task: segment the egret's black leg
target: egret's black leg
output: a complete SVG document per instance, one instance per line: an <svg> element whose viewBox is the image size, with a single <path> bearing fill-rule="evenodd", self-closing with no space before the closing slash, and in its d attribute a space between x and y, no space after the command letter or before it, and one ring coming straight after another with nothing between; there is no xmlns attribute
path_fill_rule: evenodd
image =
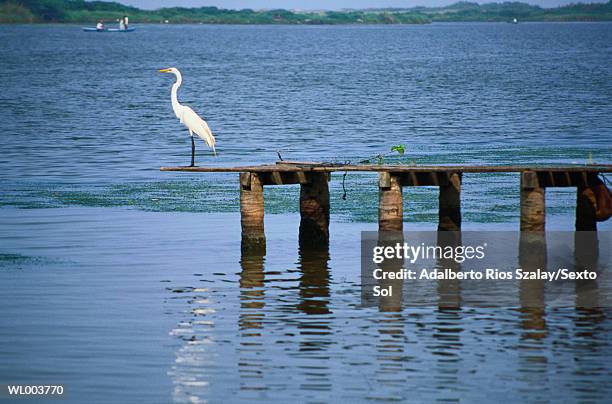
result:
<svg viewBox="0 0 612 404"><path fill-rule="evenodd" d="M195 165L195 143L194 138L193 136L189 136L191 137L192 150L191 161L191 167L194 167Z"/></svg>

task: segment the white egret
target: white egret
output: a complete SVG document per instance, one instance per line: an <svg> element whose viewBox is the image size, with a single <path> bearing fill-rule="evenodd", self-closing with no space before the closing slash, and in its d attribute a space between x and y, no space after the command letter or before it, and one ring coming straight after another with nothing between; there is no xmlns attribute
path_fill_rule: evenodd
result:
<svg viewBox="0 0 612 404"><path fill-rule="evenodd" d="M192 147L191 167L195 167L195 149L194 132L212 149L214 154L216 155L215 144L215 139L207 123L192 109L188 106L179 104L177 96L177 92L182 83L182 76L179 70L173 67L159 70L162 73L173 73L176 77L176 81L172 87L171 96L172 107L175 114L180 121L182 123L188 128L191 139Z"/></svg>

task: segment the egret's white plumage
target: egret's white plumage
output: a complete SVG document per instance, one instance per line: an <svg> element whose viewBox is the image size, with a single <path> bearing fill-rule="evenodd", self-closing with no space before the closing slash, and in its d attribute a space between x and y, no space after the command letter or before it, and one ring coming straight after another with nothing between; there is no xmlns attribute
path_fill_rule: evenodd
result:
<svg viewBox="0 0 612 404"><path fill-rule="evenodd" d="M178 118L191 132L195 132L199 137L207 143L207 144L213 151L216 155L215 146L215 139L207 123L194 112L190 107L186 106L182 106L182 116Z"/></svg>
<svg viewBox="0 0 612 404"><path fill-rule="evenodd" d="M176 81L172 87L171 94L171 99L173 111L182 124L183 124L188 128L192 141L192 167L194 163L195 145L193 141L193 133L197 134L213 151L216 156L215 143L215 139L207 123L194 111L189 106L181 105L178 101L177 95L178 89L182 83L182 76L179 70L173 67L174 68L161 69L160 72L167 73L173 73L176 77Z"/></svg>

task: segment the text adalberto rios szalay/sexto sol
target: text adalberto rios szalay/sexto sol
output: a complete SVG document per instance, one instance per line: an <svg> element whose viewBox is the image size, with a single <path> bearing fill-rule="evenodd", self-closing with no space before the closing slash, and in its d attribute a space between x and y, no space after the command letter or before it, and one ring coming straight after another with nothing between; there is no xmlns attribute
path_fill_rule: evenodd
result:
<svg viewBox="0 0 612 404"><path fill-rule="evenodd" d="M435 268L410 269L402 268L397 271L390 271L377 267L372 272L373 279L380 280L528 280L543 280L551 282L561 280L592 280L597 279L597 272L588 270L576 271L565 268L561 268L551 271L539 268L527 270L520 268L512 270L500 270L496 268L485 268L481 270L472 269L459 271L448 268L441 269ZM428 246L423 243L415 246L407 243L398 243L394 246L374 246L372 260L377 266L390 259L407 261L414 265L418 260L452 260L459 264L472 260L481 260L485 258L487 244L472 246ZM392 295L392 287L375 285L372 292L375 297Z"/></svg>

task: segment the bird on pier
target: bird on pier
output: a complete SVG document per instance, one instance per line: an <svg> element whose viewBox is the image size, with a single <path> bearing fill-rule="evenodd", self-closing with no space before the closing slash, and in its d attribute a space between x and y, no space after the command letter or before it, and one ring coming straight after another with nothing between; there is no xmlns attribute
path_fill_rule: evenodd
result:
<svg viewBox="0 0 612 404"><path fill-rule="evenodd" d="M215 144L215 139L207 123L192 109L188 106L179 104L177 96L177 92L182 83L182 76L180 72L177 68L173 67L159 70L162 73L173 73L176 77L176 82L173 84L171 92L171 99L173 111L182 124L186 126L190 134L192 146L191 167L195 167L195 150L194 131L212 150L214 155L216 155Z"/></svg>

